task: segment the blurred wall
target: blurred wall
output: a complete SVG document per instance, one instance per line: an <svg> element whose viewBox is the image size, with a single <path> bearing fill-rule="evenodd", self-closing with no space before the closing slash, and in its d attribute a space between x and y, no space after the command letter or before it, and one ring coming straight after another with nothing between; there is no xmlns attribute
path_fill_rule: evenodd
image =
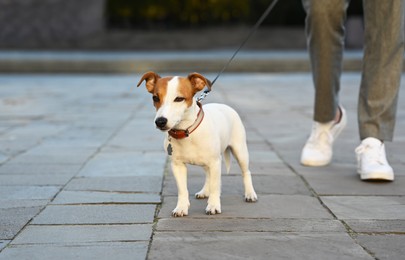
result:
<svg viewBox="0 0 405 260"><path fill-rule="evenodd" d="M26 47L51 47L56 44L60 46L62 44L73 45L83 37L100 31L104 29L104 12L105 0L0 0L0 47L12 47L22 45Z"/></svg>

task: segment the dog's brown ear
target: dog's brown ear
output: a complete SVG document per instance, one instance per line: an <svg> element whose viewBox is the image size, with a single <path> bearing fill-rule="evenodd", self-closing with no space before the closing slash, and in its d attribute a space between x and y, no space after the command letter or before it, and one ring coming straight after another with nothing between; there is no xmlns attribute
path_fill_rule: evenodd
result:
<svg viewBox="0 0 405 260"><path fill-rule="evenodd" d="M187 76L190 81L192 85L195 90L195 92L201 91L206 85L211 92L211 85L212 85L210 81L200 74L193 72L195 73L191 73Z"/></svg>
<svg viewBox="0 0 405 260"><path fill-rule="evenodd" d="M156 81L160 78L161 78L157 73L150 71L144 74L136 86L139 87L145 79L146 83L147 84L145 84L148 91L148 92L153 93L155 85L156 85Z"/></svg>

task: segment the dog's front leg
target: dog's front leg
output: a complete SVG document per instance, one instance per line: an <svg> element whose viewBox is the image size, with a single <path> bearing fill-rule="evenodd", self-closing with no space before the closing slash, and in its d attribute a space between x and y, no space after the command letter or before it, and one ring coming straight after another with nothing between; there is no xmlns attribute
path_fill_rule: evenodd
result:
<svg viewBox="0 0 405 260"><path fill-rule="evenodd" d="M209 177L209 193L208 204L206 210L206 214L211 215L216 214L220 214L221 212L221 205L220 201L221 189L221 160L219 159L215 161L212 164L207 167Z"/></svg>
<svg viewBox="0 0 405 260"><path fill-rule="evenodd" d="M172 216L177 217L187 216L188 215L188 211L190 204L189 199L189 195L187 187L187 168L185 164L181 162L173 162L171 163L172 169L172 171L175 178L178 191L178 199L176 208L172 211Z"/></svg>

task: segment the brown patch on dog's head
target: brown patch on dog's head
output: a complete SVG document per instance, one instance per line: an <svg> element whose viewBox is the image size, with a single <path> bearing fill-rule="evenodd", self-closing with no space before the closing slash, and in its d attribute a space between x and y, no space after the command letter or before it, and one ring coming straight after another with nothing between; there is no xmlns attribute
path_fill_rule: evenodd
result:
<svg viewBox="0 0 405 260"><path fill-rule="evenodd" d="M193 101L194 93L195 95L194 89L189 79L187 78L179 77L178 80L179 80L178 91L179 94L178 97L183 98L184 98L187 105L187 107L190 107L192 105Z"/></svg>
<svg viewBox="0 0 405 260"><path fill-rule="evenodd" d="M163 101L166 96L168 83L173 77L166 77L164 78L159 78L156 83L154 89L151 93L153 94L153 102L156 109L157 110L160 108L163 103Z"/></svg>

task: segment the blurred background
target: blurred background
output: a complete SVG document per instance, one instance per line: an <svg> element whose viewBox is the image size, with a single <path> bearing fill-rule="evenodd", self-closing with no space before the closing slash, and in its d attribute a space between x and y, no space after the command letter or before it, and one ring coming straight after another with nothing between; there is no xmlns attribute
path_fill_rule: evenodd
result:
<svg viewBox="0 0 405 260"><path fill-rule="evenodd" d="M271 2L270 0L112 0L0 0L0 50L117 50L121 51L168 50L195 50L228 49L239 45L240 41L245 38L250 29ZM272 12L245 48L252 50L269 50L306 49L304 30L305 14L300 0L280 0ZM352 0L348 11L346 48L362 48L362 0Z"/></svg>

